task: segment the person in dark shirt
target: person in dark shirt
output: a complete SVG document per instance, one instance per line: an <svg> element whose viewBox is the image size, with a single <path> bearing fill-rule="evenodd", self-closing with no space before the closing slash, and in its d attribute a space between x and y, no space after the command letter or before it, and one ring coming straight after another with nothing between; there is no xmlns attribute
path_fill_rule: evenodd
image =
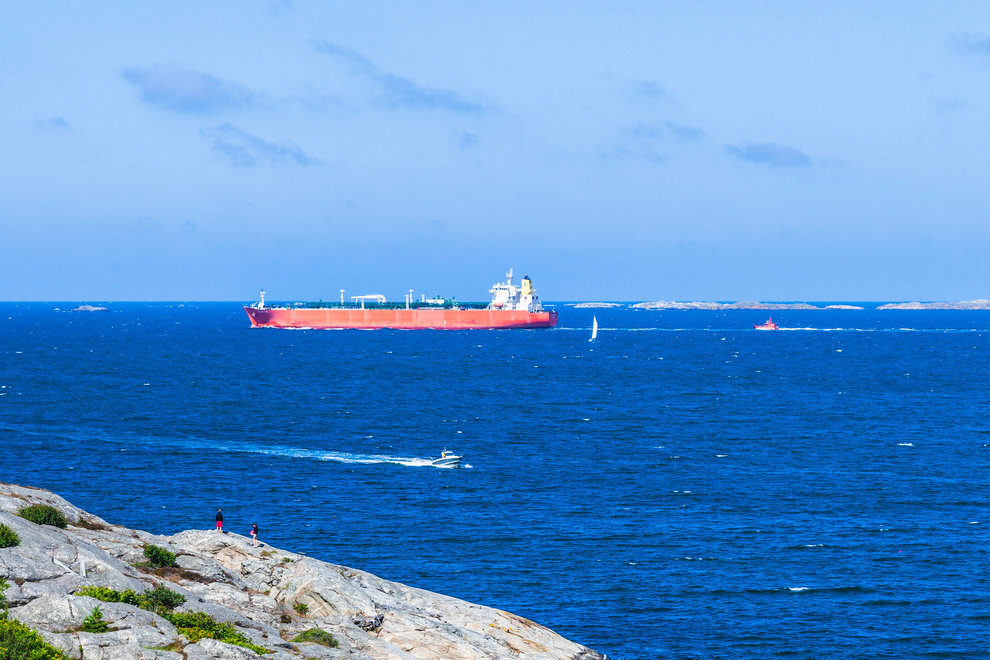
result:
<svg viewBox="0 0 990 660"><path fill-rule="evenodd" d="M216 530L222 532L223 530L223 518L222 509L218 508L216 515Z"/></svg>
<svg viewBox="0 0 990 660"><path fill-rule="evenodd" d="M253 524L250 533L253 539L253 543L254 547L258 547L259 543L258 542L258 528L257 524Z"/></svg>

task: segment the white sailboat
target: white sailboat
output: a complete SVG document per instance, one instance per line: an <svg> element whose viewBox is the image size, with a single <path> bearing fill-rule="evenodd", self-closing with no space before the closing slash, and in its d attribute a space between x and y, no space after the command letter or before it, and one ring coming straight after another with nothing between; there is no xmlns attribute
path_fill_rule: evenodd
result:
<svg viewBox="0 0 990 660"><path fill-rule="evenodd" d="M598 330L598 326L597 317L594 315L593 320L592 333L589 342L595 341L597 338Z"/></svg>

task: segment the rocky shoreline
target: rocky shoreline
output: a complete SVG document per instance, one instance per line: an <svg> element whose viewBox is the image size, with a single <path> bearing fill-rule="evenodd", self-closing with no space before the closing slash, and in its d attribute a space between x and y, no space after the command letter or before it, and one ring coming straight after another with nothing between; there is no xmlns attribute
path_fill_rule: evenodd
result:
<svg viewBox="0 0 990 660"><path fill-rule="evenodd" d="M9 619L25 624L67 657L88 659L195 660L206 658L242 659L262 657L275 659L326 658L409 660L479 660L487 658L530 660L604 660L604 655L562 637L545 627L512 614L379 578L369 573L321 561L265 544L255 548L247 537L210 530L189 530L167 537L113 525L78 508L50 491L0 483L0 524L17 537L19 544L0 548L0 583L5 580ZM245 642L230 643L206 636L193 640L182 622L192 619L225 625ZM54 508L66 518L66 528L32 522L17 514L30 504ZM175 566L148 565L149 546L173 556ZM165 608L141 595L158 593L170 594L178 604ZM88 632L98 607L105 632Z"/></svg>

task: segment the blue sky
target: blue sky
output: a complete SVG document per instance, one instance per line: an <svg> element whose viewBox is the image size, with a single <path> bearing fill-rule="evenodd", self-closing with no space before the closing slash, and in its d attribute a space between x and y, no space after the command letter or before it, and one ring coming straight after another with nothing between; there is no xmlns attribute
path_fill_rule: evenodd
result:
<svg viewBox="0 0 990 660"><path fill-rule="evenodd" d="M509 266L531 276L545 300L934 300L990 297L990 2L301 2L292 2L16 3L3 7L0 46L0 300L252 300L263 286L273 299L335 298L339 289L400 299L407 289L476 301Z"/></svg>

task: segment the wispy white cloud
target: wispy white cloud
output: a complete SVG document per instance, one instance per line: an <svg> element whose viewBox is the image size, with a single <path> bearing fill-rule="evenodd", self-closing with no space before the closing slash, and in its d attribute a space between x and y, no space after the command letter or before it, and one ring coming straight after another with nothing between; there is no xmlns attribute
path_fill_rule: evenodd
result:
<svg viewBox="0 0 990 660"><path fill-rule="evenodd" d="M355 74L375 85L379 90L386 105L393 108L410 108L435 109L470 114L479 114L492 112L496 109L488 103L470 100L455 91L422 85L408 78L384 71L379 68L366 57L350 49L326 42L315 43L316 50L323 54L347 62Z"/></svg>
<svg viewBox="0 0 990 660"><path fill-rule="evenodd" d="M647 81L639 81L633 85L634 91L639 95L646 98L656 100L663 100L667 101L673 99L673 95L665 86L658 82L653 80Z"/></svg>
<svg viewBox="0 0 990 660"><path fill-rule="evenodd" d="M618 146L613 152L613 157L638 159L657 164L665 163L669 160L667 156L661 153L653 147L646 145L635 145L631 146Z"/></svg>
<svg viewBox="0 0 990 660"><path fill-rule="evenodd" d="M747 142L737 146L726 146L726 152L735 157L756 164L772 167L809 167L812 163L811 158L804 152L795 148L768 142L761 143Z"/></svg>
<svg viewBox="0 0 990 660"><path fill-rule="evenodd" d="M704 139L705 134L702 129L677 123L672 121L664 121L656 123L640 123L628 129L624 130L617 140L617 144L612 153L616 156L622 158L635 158L654 163L666 163L669 158L664 152L672 147L673 142L696 142Z"/></svg>
<svg viewBox="0 0 990 660"><path fill-rule="evenodd" d="M270 0L268 4L269 11L274 15L279 16L293 9L293 0Z"/></svg>
<svg viewBox="0 0 990 660"><path fill-rule="evenodd" d="M950 46L956 50L968 54L973 54L985 56L990 56L990 35L983 33L958 33L951 36L949 40Z"/></svg>
<svg viewBox="0 0 990 660"><path fill-rule="evenodd" d="M200 135L211 142L215 151L234 165L244 167L253 166L261 162L288 163L303 166L316 165L320 161L308 155L298 146L289 142L279 143L271 142L246 132L228 123L200 130Z"/></svg>
<svg viewBox="0 0 990 660"><path fill-rule="evenodd" d="M458 137L458 146L464 150L476 148L480 145L480 139L478 135L470 132L461 132Z"/></svg>
<svg viewBox="0 0 990 660"><path fill-rule="evenodd" d="M248 107L257 101L258 95L235 83L227 82L213 76L195 71L166 65L157 65L152 67L138 68L128 68L123 71L124 78L139 89L142 100L148 104L168 110L185 113L210 113L218 110Z"/></svg>
<svg viewBox="0 0 990 660"><path fill-rule="evenodd" d="M33 124L35 129L47 131L52 130L71 130L71 127L68 121L64 118L60 116L53 116L55 117L39 118Z"/></svg>
<svg viewBox="0 0 990 660"><path fill-rule="evenodd" d="M695 141L703 139L705 134L702 129L677 123L670 121L665 121L658 124L638 124L629 132L633 138L640 138L651 139L667 137L673 137L679 140L686 141Z"/></svg>

